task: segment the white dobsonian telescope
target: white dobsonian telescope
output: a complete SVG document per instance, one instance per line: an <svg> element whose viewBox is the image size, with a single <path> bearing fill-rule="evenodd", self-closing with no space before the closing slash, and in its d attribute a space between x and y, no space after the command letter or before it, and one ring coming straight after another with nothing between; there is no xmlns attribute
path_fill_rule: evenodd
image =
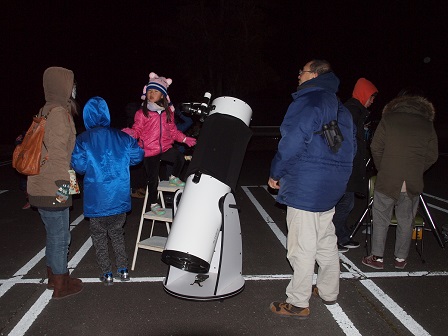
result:
<svg viewBox="0 0 448 336"><path fill-rule="evenodd" d="M248 143L252 134L249 128L252 112L250 106L237 98L229 97L218 97L209 105L210 93L205 93L203 103L183 103L183 111L199 114L204 122L187 174L186 184L183 191L178 191L174 198L175 202L180 199L175 209L175 214L170 232L161 258L169 267L164 283L164 289L172 295L186 299L197 300L213 300L226 298L240 293L244 288L244 279L242 275L242 248L241 231L238 210L233 193L235 190Z"/></svg>

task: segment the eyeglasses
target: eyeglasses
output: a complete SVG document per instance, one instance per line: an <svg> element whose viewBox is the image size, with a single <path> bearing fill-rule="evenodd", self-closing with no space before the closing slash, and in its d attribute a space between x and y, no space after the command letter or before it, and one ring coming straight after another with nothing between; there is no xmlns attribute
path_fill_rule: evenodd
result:
<svg viewBox="0 0 448 336"><path fill-rule="evenodd" d="M313 71L303 70L299 70L299 75L301 75L306 72L313 73L315 72Z"/></svg>

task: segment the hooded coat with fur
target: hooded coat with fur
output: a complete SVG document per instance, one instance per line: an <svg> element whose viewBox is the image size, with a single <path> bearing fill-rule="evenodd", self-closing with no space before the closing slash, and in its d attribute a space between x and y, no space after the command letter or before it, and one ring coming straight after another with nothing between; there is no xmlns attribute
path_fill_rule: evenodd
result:
<svg viewBox="0 0 448 336"><path fill-rule="evenodd" d="M386 105L383 111L382 118L375 132L371 146L373 160L378 171L375 189L388 197L398 200L404 182L406 182L406 191L410 197L414 197L423 192L423 173L438 160L438 142L433 123L435 112L433 105L423 97L402 96L395 99Z"/></svg>
<svg viewBox="0 0 448 336"><path fill-rule="evenodd" d="M47 157L45 164L43 164L38 175L28 177L27 187L27 191L29 195L29 201L31 205L39 208L65 208L72 205L71 195L65 203L60 203L56 201L56 193L60 185L69 183L70 178L69 175L71 156L75 141L76 133L74 122L70 112L72 103L71 95L74 83L74 75L72 71L61 67L51 67L45 70L43 77L43 84L46 103L40 111L40 115L48 115L45 127L44 144L41 151L41 158Z"/></svg>

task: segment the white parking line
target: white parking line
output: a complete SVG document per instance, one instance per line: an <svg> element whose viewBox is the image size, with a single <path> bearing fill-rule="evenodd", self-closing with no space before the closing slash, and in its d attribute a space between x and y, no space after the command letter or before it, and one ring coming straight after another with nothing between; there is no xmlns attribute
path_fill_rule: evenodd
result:
<svg viewBox="0 0 448 336"><path fill-rule="evenodd" d="M362 284L396 317L409 331L415 335L429 335L429 333L388 296L371 280L366 280L371 273L364 273L350 260L344 255L339 253L343 266L348 269L349 275L356 278L359 277ZM359 335L359 332L348 317L338 305L338 307L328 308L332 306L326 306L332 313L335 320L347 336L348 335ZM241 187L263 217L263 218L270 218L268 225L272 228L277 226L267 214L259 203L252 194L248 187ZM384 277L401 276L428 276L428 272L381 272L380 274ZM279 237L279 233L275 232L273 233L282 241L286 239L286 237ZM372 277L378 277L378 273L372 273ZM446 272L436 272L438 276L442 273L444 276ZM267 187L263 186L262 187L267 191Z"/></svg>
<svg viewBox="0 0 448 336"><path fill-rule="evenodd" d="M440 197L425 193L423 193L423 195L437 200L440 201L447 203L448 203L448 200L443 198L440 198Z"/></svg>
<svg viewBox="0 0 448 336"><path fill-rule="evenodd" d="M13 329L9 335L22 335L26 332L36 319L52 298L53 291L49 290L45 290L38 299L29 310L25 313L23 317ZM83 245L68 263L69 268L77 266L79 262L85 255L88 251L92 245L92 241L90 236ZM82 220L79 220L73 225L71 229L78 224Z"/></svg>
<svg viewBox="0 0 448 336"><path fill-rule="evenodd" d="M334 307L326 305L327 309L328 309L339 326L345 334L350 336L361 335L357 329L352 322L344 312L340 306L337 303ZM260 204L255 198L250 191L249 188L243 186L242 188L246 194L255 206L265 220L268 219L267 223L276 236L280 241L286 250L286 237L281 231L273 220L268 215Z"/></svg>
<svg viewBox="0 0 448 336"><path fill-rule="evenodd" d="M341 278L354 279L360 279L360 282L412 333L416 335L429 335L427 331L422 327L377 286L368 278L401 277L417 277L440 276L448 276L448 272L430 272L426 271L414 272L363 272L358 268L344 255L340 253L340 257L343 266L349 271L341 273ZM35 284L42 283L42 279L22 279L45 255L45 248L40 251L28 262L15 273L11 279L0 280L0 297L16 284L35 283ZM44 292L29 310L25 314L9 335L23 335L33 323L51 299L52 291L46 289ZM249 190L249 188L263 188L267 191L267 186L242 186L243 190L254 205L266 223L286 250L286 237L276 224ZM332 306L326 306L339 326L346 335L360 335L360 333L339 305L337 304ZM85 255L93 245L90 236L69 262L69 269L75 269ZM292 274L274 274L272 275L245 275L244 279L249 281L291 280ZM139 277L131 279L130 283L159 282L163 281L165 277ZM81 215L70 224L70 231L83 220L85 216ZM86 283L96 283L101 284L98 278L83 278L82 281ZM314 275L313 282L314 284L317 276ZM430 195L426 195L435 198L437 197Z"/></svg>
<svg viewBox="0 0 448 336"><path fill-rule="evenodd" d="M17 280L28 274L31 269L36 266L39 261L45 256L45 247L35 255L35 256L16 272L13 276L15 278L11 278L5 281L0 288L0 297L2 297L14 284L19 282ZM70 231L85 218L81 215L73 221L70 225Z"/></svg>
<svg viewBox="0 0 448 336"><path fill-rule="evenodd" d="M340 272L340 279L389 278L392 277L396 278L401 277L435 277L448 276L448 272L430 272L426 271L416 272L383 272L380 271L376 272L369 272L358 274L351 272ZM243 275L243 278L247 281L266 281L285 280L289 280L292 278L292 274L258 274L256 275ZM41 284L43 283L41 278L34 278L36 279L28 278L25 279L21 278L12 278L8 279L0 279L0 285L9 284L13 285L18 284ZM163 282L166 277L132 277L130 281L125 283ZM99 276L94 278L79 278L85 283L95 283L102 284L99 279ZM316 274L314 274L313 281L314 285L316 282Z"/></svg>
<svg viewBox="0 0 448 336"><path fill-rule="evenodd" d="M16 326L12 330L8 335L11 336L20 336L24 335L29 328L38 316L46 306L52 297L52 290L45 290L43 294L39 297L33 305L25 314Z"/></svg>
<svg viewBox="0 0 448 336"><path fill-rule="evenodd" d="M271 229L274 233L285 249L286 249L286 237L276 224L252 194L249 190L249 188L244 186L242 188L257 209L260 214Z"/></svg>
<svg viewBox="0 0 448 336"><path fill-rule="evenodd" d="M68 263L68 268L71 269L75 269L78 265L81 260L92 246L93 244L91 237L89 237L78 251L72 258Z"/></svg>
<svg viewBox="0 0 448 336"><path fill-rule="evenodd" d="M361 335L361 334L344 312L340 306L340 305L336 303L337 304L331 305L326 305L326 307L330 312L337 323L346 335L354 336Z"/></svg>
<svg viewBox="0 0 448 336"><path fill-rule="evenodd" d="M268 187L267 185L262 185L264 186L260 186L264 189L275 199L277 198L277 195L269 192Z"/></svg>
<svg viewBox="0 0 448 336"><path fill-rule="evenodd" d="M371 280L367 279L368 280L361 280L361 282L391 313L414 335L422 336L427 335L431 335L419 324L409 315L394 301L383 291Z"/></svg>
<svg viewBox="0 0 448 336"><path fill-rule="evenodd" d="M448 213L448 210L445 209L437 206L430 203L427 203L427 206L438 210L443 212Z"/></svg>

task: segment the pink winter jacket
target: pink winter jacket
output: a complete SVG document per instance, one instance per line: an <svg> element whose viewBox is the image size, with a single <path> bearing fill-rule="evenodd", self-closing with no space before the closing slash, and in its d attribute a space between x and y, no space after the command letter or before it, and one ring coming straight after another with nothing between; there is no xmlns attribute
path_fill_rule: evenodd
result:
<svg viewBox="0 0 448 336"><path fill-rule="evenodd" d="M144 150L145 154L145 157L155 156L164 152L171 148L174 141L181 142L187 137L183 133L178 130L174 122L174 114L171 122L167 122L166 117L166 113L164 110L160 115L158 112L148 111L148 117L146 117L141 109L136 112L132 128L124 128L122 131L139 140L139 143Z"/></svg>

